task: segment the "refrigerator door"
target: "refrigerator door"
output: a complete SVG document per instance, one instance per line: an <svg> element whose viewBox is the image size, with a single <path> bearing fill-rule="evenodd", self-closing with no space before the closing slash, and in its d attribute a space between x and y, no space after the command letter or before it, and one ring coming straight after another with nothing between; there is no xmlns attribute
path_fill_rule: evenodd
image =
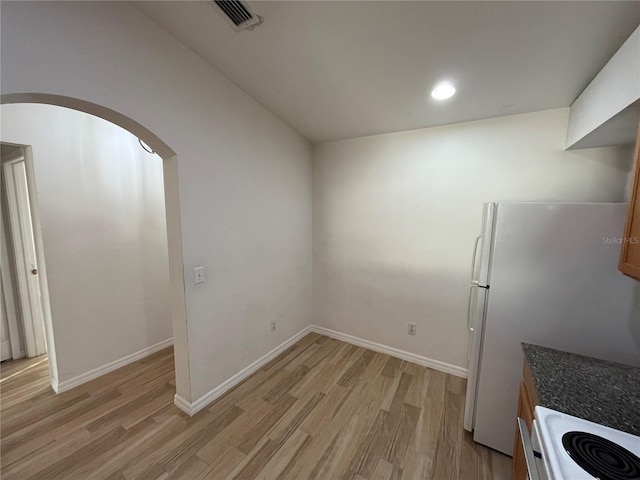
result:
<svg viewBox="0 0 640 480"><path fill-rule="evenodd" d="M486 203L483 205L482 224L482 228L479 242L477 246L477 252L475 259L474 265L472 266L471 281L476 282L480 286L489 286L489 279L491 256L493 232L494 232L494 221L497 204L493 203Z"/></svg>
<svg viewBox="0 0 640 480"><path fill-rule="evenodd" d="M477 378L477 373L480 367L480 360L482 341L482 333L484 321L486 301L488 292L488 282L495 204L486 202L483 207L482 227L481 234L475 241L472 258L467 317L467 326L471 335L468 356L468 370L467 389L465 403L464 428L469 431L473 431L476 398Z"/></svg>
<svg viewBox="0 0 640 480"><path fill-rule="evenodd" d="M484 288L476 287L472 289L472 301L470 306L473 329L471 335L469 350L468 373L465 403L464 420L463 424L466 431L473 431L475 422L477 382L481 359L483 328L488 294L488 289Z"/></svg>
<svg viewBox="0 0 640 480"><path fill-rule="evenodd" d="M522 375L522 362L521 342L525 342L629 364L640 364L640 351L637 332L638 321L634 306L640 295L635 281L620 274L617 269L620 246L616 240L621 236L627 206L622 204L497 204L490 275L490 296L487 303L478 380L474 432L474 440L506 454L512 455L518 400L518 390Z"/></svg>

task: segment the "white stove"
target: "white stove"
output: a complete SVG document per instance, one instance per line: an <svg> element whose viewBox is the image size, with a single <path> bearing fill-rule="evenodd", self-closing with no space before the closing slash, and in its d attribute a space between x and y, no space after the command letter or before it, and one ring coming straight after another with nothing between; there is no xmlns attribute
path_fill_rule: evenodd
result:
<svg viewBox="0 0 640 480"><path fill-rule="evenodd" d="M539 479L556 480L590 480L594 479L609 480L640 480L640 437L542 407L536 407L534 424L531 442ZM530 474L531 478L535 478L534 474Z"/></svg>

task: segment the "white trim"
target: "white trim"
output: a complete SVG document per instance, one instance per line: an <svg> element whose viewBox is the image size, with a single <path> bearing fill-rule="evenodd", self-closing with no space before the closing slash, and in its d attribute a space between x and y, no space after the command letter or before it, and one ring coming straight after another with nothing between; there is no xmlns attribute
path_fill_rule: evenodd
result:
<svg viewBox="0 0 640 480"><path fill-rule="evenodd" d="M211 390L191 404L183 398L176 394L174 397L174 404L189 416L192 416L201 410L262 367L274 358L308 334L312 332L313 326L307 326L299 332L228 379Z"/></svg>
<svg viewBox="0 0 640 480"><path fill-rule="evenodd" d="M27 145L22 147L25 164L32 223L34 245L36 258L38 266L38 276L40 295L40 304L42 311L45 342L48 359L51 380L58 382L58 373L57 356L54 338L48 286L48 280L43 239L41 225L39 205L38 192L35 175L35 168L33 160L32 147Z"/></svg>
<svg viewBox="0 0 640 480"><path fill-rule="evenodd" d="M61 393L99 377L117 369L139 360L167 347L173 345L173 337L133 353L114 361L67 380L60 382L56 382L54 378L51 382L52 389L57 393Z"/></svg>
<svg viewBox="0 0 640 480"><path fill-rule="evenodd" d="M61 393L61 391L60 391L57 379L53 378L51 378L51 387L56 394Z"/></svg>
<svg viewBox="0 0 640 480"><path fill-rule="evenodd" d="M196 413L192 411L191 403L187 401L180 396L176 393L174 396L174 405L178 407L179 409L185 413L190 416L192 416Z"/></svg>
<svg viewBox="0 0 640 480"><path fill-rule="evenodd" d="M7 317L10 343L12 356L13 360L23 358L25 354L19 331L18 312L15 302L14 287L14 280L15 274L11 272L13 263L9 260L10 239L5 228L5 220L8 224L7 192L5 187L0 195L0 208L2 215L0 222L0 276L2 280L2 286ZM21 149L16 148L12 153L4 156L0 160L2 162L9 161L23 155ZM3 143L2 146L10 145Z"/></svg>
<svg viewBox="0 0 640 480"><path fill-rule="evenodd" d="M463 378L467 377L467 369L384 345L315 325L310 325L305 328L257 360L208 392L192 403L177 394L174 397L174 404L187 415L192 416L204 408L262 367L278 355L294 344L309 333L316 333L354 345L359 346L388 355Z"/></svg>
<svg viewBox="0 0 640 480"><path fill-rule="evenodd" d="M389 355L401 359L463 378L467 378L468 370L464 368L437 360L426 357L377 343L357 337L326 328L313 325L311 331L358 346Z"/></svg>
<svg viewBox="0 0 640 480"><path fill-rule="evenodd" d="M34 231L30 201L31 193L28 178L26 156L22 155L3 163L5 185L11 235L15 265L16 280L27 356L33 357L46 353L43 312L40 300L41 296L39 279L31 274L31 270L39 267L35 244Z"/></svg>
<svg viewBox="0 0 640 480"><path fill-rule="evenodd" d="M2 293L4 300L4 305L7 316L9 335L13 360L21 358L25 356L20 339L18 320L13 287L13 281L10 269L12 265L9 263L8 250L8 244L6 239L3 219L0 219L0 275L2 286Z"/></svg>

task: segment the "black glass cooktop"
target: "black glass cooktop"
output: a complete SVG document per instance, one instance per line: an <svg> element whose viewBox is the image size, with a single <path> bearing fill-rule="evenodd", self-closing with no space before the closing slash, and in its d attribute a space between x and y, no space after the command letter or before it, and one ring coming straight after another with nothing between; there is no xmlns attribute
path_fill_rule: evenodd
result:
<svg viewBox="0 0 640 480"><path fill-rule="evenodd" d="M599 436L584 432L572 431L564 434L562 438L563 446L571 458L590 475L601 480L640 480L640 458L628 450L609 440Z"/></svg>

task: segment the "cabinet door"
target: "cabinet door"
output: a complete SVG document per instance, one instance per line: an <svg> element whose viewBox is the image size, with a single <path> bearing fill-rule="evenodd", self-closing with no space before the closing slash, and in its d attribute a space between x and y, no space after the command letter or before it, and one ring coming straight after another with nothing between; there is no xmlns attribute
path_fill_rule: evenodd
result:
<svg viewBox="0 0 640 480"><path fill-rule="evenodd" d="M513 480L528 480L528 472L523 448L518 428L516 425L514 453L512 463L512 470ZM529 399L524 382L522 382L520 386L520 390L518 408L518 417L523 418L526 422L529 429L531 431L534 417L533 412L533 407Z"/></svg>
<svg viewBox="0 0 640 480"><path fill-rule="evenodd" d="M621 251L619 267L621 272L640 281L640 129L639 127L635 151L634 174L632 188L632 194L629 207Z"/></svg>

